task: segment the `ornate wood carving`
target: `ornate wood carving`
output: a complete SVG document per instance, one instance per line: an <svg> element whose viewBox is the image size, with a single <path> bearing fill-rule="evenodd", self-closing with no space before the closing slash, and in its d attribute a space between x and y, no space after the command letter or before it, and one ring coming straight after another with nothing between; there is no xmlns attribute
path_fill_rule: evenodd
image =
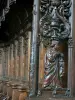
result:
<svg viewBox="0 0 75 100"><path fill-rule="evenodd" d="M7 0L5 1L1 0L0 4L1 2L3 6L3 2L6 2L6 6L2 9L0 10L2 10L2 14L0 16L0 27L1 25L1 21L4 21L5 19L5 15L9 12L10 8L10 4L11 5L15 2L16 4L16 0Z"/></svg>
<svg viewBox="0 0 75 100"><path fill-rule="evenodd" d="M45 60L44 65L45 69L44 67L45 71L44 69L45 74L44 79L44 84L43 82L44 87L48 87L49 86L51 88L58 87L62 87L63 83L62 85L62 79L64 71L64 57L63 52L62 54L59 50L59 42L57 41L52 41L51 47L47 49L45 56Z"/></svg>
<svg viewBox="0 0 75 100"><path fill-rule="evenodd" d="M71 31L71 24L69 20L69 19L71 15L71 10L70 12L71 5L71 3L72 5L71 0L41 0L40 10L41 12L40 24L41 38L43 41L44 46L48 47L45 58L45 71L44 84L43 82L44 86L45 87L46 87L52 83L53 81L53 84L58 84L60 85L61 82L58 80L62 80L61 79L60 71L63 71L60 69L64 69L63 68L61 68L65 66L60 62L61 58L63 61L64 62L63 56L61 55L63 55L61 51L60 53L60 50L55 49L59 47L58 46L56 42L55 43L53 46L52 43L54 40L59 42L58 43L58 44L64 40L66 40L66 42L69 38ZM59 70L59 71L52 70L54 69L52 68L56 69L55 68ZM56 62L61 63L59 64L55 65L56 63L54 62ZM56 77L57 75L60 79L56 79ZM56 66L60 68L53 67ZM57 73L58 72L58 75L54 73ZM59 60L58 62L57 60L58 58ZM62 64L63 66L61 67ZM51 74L49 73L52 72ZM58 87L57 85L55 86ZM59 54L59 58L58 56ZM54 81L55 79L55 83Z"/></svg>
<svg viewBox="0 0 75 100"><path fill-rule="evenodd" d="M68 38L69 34L70 35L71 30L71 26L69 20L69 18L71 15L70 9L71 5L71 0L41 0L41 8L40 6L41 15L40 23L41 29L41 34L43 38L57 39L57 40L61 39L65 39Z"/></svg>

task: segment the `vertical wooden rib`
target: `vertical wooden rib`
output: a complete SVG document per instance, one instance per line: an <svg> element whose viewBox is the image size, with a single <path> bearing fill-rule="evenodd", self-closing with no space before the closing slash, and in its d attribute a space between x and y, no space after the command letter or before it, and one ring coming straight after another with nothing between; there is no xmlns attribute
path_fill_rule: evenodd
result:
<svg viewBox="0 0 75 100"><path fill-rule="evenodd" d="M27 77L28 75L27 79L29 82L29 75L30 63L30 55L31 43L31 32L28 32L28 69L27 67L28 72Z"/></svg>
<svg viewBox="0 0 75 100"><path fill-rule="evenodd" d="M11 44L11 76L13 79L13 44Z"/></svg>
<svg viewBox="0 0 75 100"><path fill-rule="evenodd" d="M0 79L2 76L2 51L0 47Z"/></svg>
<svg viewBox="0 0 75 100"><path fill-rule="evenodd" d="M10 47L8 47L8 77L10 77Z"/></svg>
<svg viewBox="0 0 75 100"><path fill-rule="evenodd" d="M25 64L24 62L25 66L25 78L27 81L28 77L28 39L25 38L27 37L24 37L25 41L24 40L25 49L24 47L25 51L24 50L25 54L25 58L24 56L25 60L24 58Z"/></svg>
<svg viewBox="0 0 75 100"><path fill-rule="evenodd" d="M24 71L23 60L24 56L23 51L23 42L24 38L22 37L20 37L20 77L23 78L24 76Z"/></svg>
<svg viewBox="0 0 75 100"><path fill-rule="evenodd" d="M19 65L18 67L19 63L18 50L18 41L15 41L15 67L16 73L15 71L16 75L16 79L18 76L18 69Z"/></svg>

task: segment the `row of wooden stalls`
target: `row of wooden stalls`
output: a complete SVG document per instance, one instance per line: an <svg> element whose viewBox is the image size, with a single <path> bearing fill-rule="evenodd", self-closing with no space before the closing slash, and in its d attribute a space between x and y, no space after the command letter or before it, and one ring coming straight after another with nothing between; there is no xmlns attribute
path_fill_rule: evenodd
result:
<svg viewBox="0 0 75 100"><path fill-rule="evenodd" d="M30 77L29 79L30 65L30 57L31 41L31 31L26 31L25 34L24 34L20 36L16 39L13 39L15 40L7 44L0 44L0 100L3 100L3 98L7 98L7 100L25 100L25 97L27 97L29 93L29 88L30 90L29 86L30 82L29 83ZM39 56L40 54L39 63L40 61L39 70L39 75L40 73L39 82L41 83L43 82L44 70L44 59L45 49L43 49L43 44L41 44L40 47L40 52Z"/></svg>
<svg viewBox="0 0 75 100"><path fill-rule="evenodd" d="M29 94L30 88L30 76L29 78L30 70L30 64L31 48L31 38L32 32L28 30L29 31L24 32L23 34L18 36L19 37L15 39L7 44L0 44L0 91L1 95L0 93L0 98L2 97L6 97L7 99L8 100L25 100L25 96L26 98ZM42 41L41 40L39 47L39 88L42 88L43 80L44 82L44 59L47 48L44 46ZM65 66L65 73L63 79L64 81L63 86L66 87L67 85L67 69L68 71L67 66L67 45L65 42L63 46L62 44L61 47L60 46L62 52L63 52L65 56L64 60L66 68ZM0 99L1 100L2 100L4 99Z"/></svg>
<svg viewBox="0 0 75 100"><path fill-rule="evenodd" d="M29 94L30 88L30 76L29 78L30 70L30 64L31 48L31 38L32 32L28 30L29 31L24 32L23 34L18 36L19 37L15 39L11 39L14 40L8 43L2 44L0 44L0 100L3 100L3 98L7 98L7 100L25 100L25 96L26 98ZM39 88L42 88L42 86L44 78L44 59L47 48L44 46L42 41L41 40L39 47ZM65 55L66 55L64 60L65 64L65 66L66 66L67 66L67 53L67 49L64 48L67 48L67 44L63 44L65 45L61 46L61 50L64 54ZM63 78L64 82L64 87L66 87L67 81L67 68L68 67L66 67L65 68L65 73Z"/></svg>
<svg viewBox="0 0 75 100"><path fill-rule="evenodd" d="M28 94L29 90L29 74L30 58L30 48L31 36L31 32L29 31L24 34L28 34L27 35L19 36L18 39L16 39L10 43L8 44L1 44L0 47L0 94L1 92L0 96L0 100L25 100L25 98ZM7 98L8 99L3 99L3 98Z"/></svg>

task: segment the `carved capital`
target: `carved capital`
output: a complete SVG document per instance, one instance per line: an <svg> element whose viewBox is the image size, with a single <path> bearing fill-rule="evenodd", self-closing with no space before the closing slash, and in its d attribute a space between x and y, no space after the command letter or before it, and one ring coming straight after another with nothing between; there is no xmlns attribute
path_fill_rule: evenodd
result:
<svg viewBox="0 0 75 100"><path fill-rule="evenodd" d="M69 48L73 48L73 39L71 38L69 38L68 42L68 46Z"/></svg>

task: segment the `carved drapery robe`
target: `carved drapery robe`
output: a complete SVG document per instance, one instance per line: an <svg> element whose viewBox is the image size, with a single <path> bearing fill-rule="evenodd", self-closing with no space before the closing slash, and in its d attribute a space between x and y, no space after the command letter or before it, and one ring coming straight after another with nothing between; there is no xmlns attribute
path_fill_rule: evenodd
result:
<svg viewBox="0 0 75 100"><path fill-rule="evenodd" d="M47 51L45 55L45 61L44 68L45 66L44 70L45 68L44 73L45 73L44 78L44 83L43 84L44 88L48 87L49 85L51 89L52 88L57 86L58 87L62 87L62 77L64 73L64 63L63 54L59 52L57 52L54 50L52 49L54 48L50 48L48 49L47 50Z"/></svg>

